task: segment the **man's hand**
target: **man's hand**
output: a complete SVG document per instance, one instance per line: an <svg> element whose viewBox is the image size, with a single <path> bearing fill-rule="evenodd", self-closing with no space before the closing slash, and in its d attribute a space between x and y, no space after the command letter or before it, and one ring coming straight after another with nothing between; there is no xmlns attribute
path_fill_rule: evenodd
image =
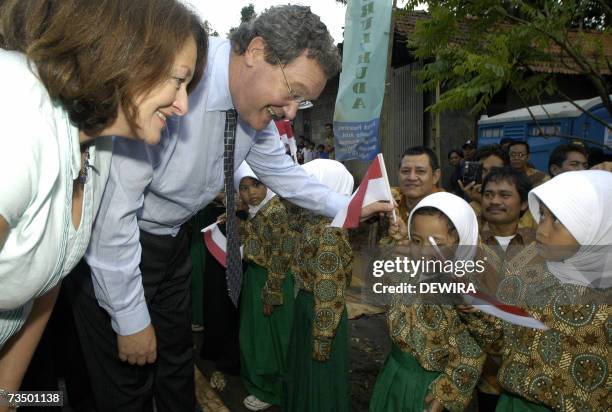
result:
<svg viewBox="0 0 612 412"><path fill-rule="evenodd" d="M148 363L154 363L156 359L156 340L155 331L151 323L146 328L141 331L131 335L121 336L123 335L117 335L118 356L122 361L126 361L132 365L136 364L142 366Z"/></svg>
<svg viewBox="0 0 612 412"><path fill-rule="evenodd" d="M362 208L360 221L363 222L371 218L377 214L390 212L394 209L395 205L392 203L379 201Z"/></svg>
<svg viewBox="0 0 612 412"><path fill-rule="evenodd" d="M444 407L440 401L436 399L430 394L428 393L425 399L425 407L424 411L429 412L442 412L444 409Z"/></svg>
<svg viewBox="0 0 612 412"><path fill-rule="evenodd" d="M464 186L462 180L457 180L458 184L460 188L465 194L469 199L471 201L475 201L481 204L482 200L481 190L482 186L481 184L476 184L476 182L472 182L465 186Z"/></svg>

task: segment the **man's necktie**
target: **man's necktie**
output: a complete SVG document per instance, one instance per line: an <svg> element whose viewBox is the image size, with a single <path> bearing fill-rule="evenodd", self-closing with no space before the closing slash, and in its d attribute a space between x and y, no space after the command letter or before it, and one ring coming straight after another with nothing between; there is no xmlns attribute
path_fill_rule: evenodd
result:
<svg viewBox="0 0 612 412"><path fill-rule="evenodd" d="M231 109L226 112L226 119L224 135L224 174L225 178L226 212L227 260L226 277L229 296L235 306L237 306L241 288L242 266L240 251L239 235L237 229L237 223L235 203L234 172L234 156L236 125L237 117L235 109Z"/></svg>

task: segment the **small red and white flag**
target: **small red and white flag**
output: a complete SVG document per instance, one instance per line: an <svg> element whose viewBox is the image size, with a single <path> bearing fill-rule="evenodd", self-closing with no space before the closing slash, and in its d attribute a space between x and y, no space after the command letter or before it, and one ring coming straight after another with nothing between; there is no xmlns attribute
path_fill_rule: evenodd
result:
<svg viewBox="0 0 612 412"><path fill-rule="evenodd" d="M288 145L290 149L291 156L297 164L297 145L294 136L291 124L289 120L280 120L275 121L282 143Z"/></svg>
<svg viewBox="0 0 612 412"><path fill-rule="evenodd" d="M347 208L340 210L331 223L331 227L354 228L359 226L362 208L378 201L387 201L393 203L393 199L382 154L378 154L369 167L359 187L352 196ZM395 220L395 212L393 214Z"/></svg>
<svg viewBox="0 0 612 412"><path fill-rule="evenodd" d="M463 298L465 302L483 312L501 319L509 323L535 329L546 330L550 329L544 323L533 317L523 309L517 306L505 304L491 296L481 292L464 294ZM428 239L442 261L446 262L447 260L438 247L434 239L430 236Z"/></svg>
<svg viewBox="0 0 612 412"><path fill-rule="evenodd" d="M526 311L519 307L505 304L487 295L478 292L475 294L464 295L464 300L481 311L501 319L509 323L535 329L546 330L550 329L546 325L539 320L533 317Z"/></svg>
<svg viewBox="0 0 612 412"><path fill-rule="evenodd" d="M219 228L217 222L216 222L201 230L202 231L204 242L208 250L223 267L227 268L226 258L227 240L225 236ZM241 245L240 252L243 257L243 248Z"/></svg>

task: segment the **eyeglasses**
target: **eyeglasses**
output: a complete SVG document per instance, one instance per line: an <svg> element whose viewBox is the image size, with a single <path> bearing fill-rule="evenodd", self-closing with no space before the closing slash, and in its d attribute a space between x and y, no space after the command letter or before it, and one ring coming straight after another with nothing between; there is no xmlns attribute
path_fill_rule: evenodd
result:
<svg viewBox="0 0 612 412"><path fill-rule="evenodd" d="M294 91L291 87L284 71L283 65L280 59L277 54L273 51L279 67L280 67L283 78L286 86L289 93L290 99L298 104L298 110L310 108L314 106L312 102L300 96L296 93Z"/></svg>
<svg viewBox="0 0 612 412"><path fill-rule="evenodd" d="M510 158L516 158L521 159L527 156L527 154L526 153L518 152L510 152L509 155Z"/></svg>

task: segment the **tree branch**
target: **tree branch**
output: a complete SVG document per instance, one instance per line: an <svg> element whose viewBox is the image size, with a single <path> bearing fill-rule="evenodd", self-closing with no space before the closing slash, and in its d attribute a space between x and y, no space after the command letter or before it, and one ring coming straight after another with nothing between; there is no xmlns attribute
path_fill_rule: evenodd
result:
<svg viewBox="0 0 612 412"><path fill-rule="evenodd" d="M582 137L563 133L548 134L544 132L538 120L535 116L531 110L529 105L519 91L515 87L514 89L520 99L527 110L530 116L535 123L538 130L538 136L533 137L542 137L546 138L551 137L557 137L562 138L568 140L580 140L591 144L603 147L605 146L600 142ZM569 97L565 96L571 104L587 115L592 114L591 112L586 111L576 104ZM550 114L546 110L540 102L540 106L550 119ZM604 127L609 127L604 121ZM529 131L527 131L527 136L529 136ZM597 115L592 117L597 118Z"/></svg>
<svg viewBox="0 0 612 412"><path fill-rule="evenodd" d="M596 0L604 9L608 15L609 14L612 18L612 7L610 7L608 2L603 0Z"/></svg>
<svg viewBox="0 0 612 412"><path fill-rule="evenodd" d="M598 91L598 93L602 100L608 111L612 114L612 103L609 97L609 91L606 86L607 82L591 64L588 60L580 57L572 47L569 47L570 42L568 38L564 36L566 42L560 40L552 34L532 24L528 21L511 15L504 10L504 15L514 21L526 25L530 25L537 31L549 38L563 50L575 61L592 83Z"/></svg>
<svg viewBox="0 0 612 412"><path fill-rule="evenodd" d="M517 94L524 106L527 110L530 116L535 123L538 130L539 135L544 136L546 136L545 135L541 126L538 120L532 112L530 107L520 92L517 88L513 87L513 88Z"/></svg>

